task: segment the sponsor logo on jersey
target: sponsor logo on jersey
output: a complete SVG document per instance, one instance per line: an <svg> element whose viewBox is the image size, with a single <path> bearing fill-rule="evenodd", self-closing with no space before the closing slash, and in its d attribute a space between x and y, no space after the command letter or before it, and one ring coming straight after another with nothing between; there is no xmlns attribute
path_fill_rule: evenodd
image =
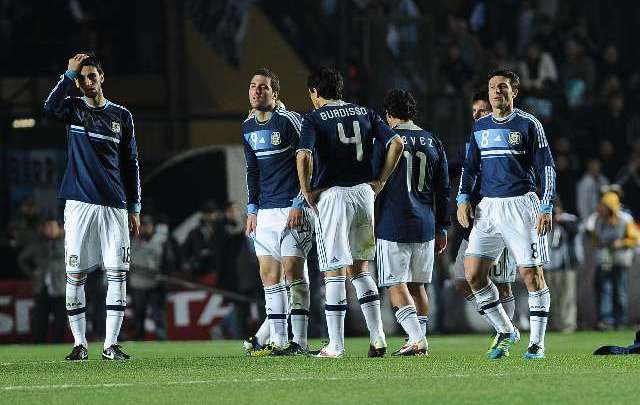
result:
<svg viewBox="0 0 640 405"><path fill-rule="evenodd" d="M69 256L68 265L71 267L78 267L79 263L79 259L77 255L71 255Z"/></svg>
<svg viewBox="0 0 640 405"><path fill-rule="evenodd" d="M509 135L508 141L510 145L519 145L521 142L521 136L520 132L510 132Z"/></svg>
<svg viewBox="0 0 640 405"><path fill-rule="evenodd" d="M274 131L271 136L271 144L275 146L276 145L280 145L281 141L281 137L279 132L275 131Z"/></svg>

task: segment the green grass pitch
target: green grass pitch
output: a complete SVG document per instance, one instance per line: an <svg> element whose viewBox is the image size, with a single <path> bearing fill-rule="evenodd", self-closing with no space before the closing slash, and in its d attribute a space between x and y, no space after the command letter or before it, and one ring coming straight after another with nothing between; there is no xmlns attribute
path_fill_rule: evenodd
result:
<svg viewBox="0 0 640 405"><path fill-rule="evenodd" d="M239 341L145 343L125 342L122 346L135 358L125 362L100 361L101 343L90 344L90 361L70 364L61 360L71 348L67 345L0 345L0 404L82 404L163 403L183 405L189 403L279 404L336 403L370 404L421 403L568 404L638 403L639 399L640 356L597 357L590 354L596 347L605 344L628 345L633 340L633 332L549 334L547 338L547 360L525 361L520 356L526 347L527 335L515 346L510 357L497 361L489 361L483 356L489 340L485 335L441 336L429 338L431 355L420 358L366 358L368 339L356 338L347 339L347 357L338 360L295 357L248 358L244 356ZM400 346L403 339L393 338L388 341L390 352Z"/></svg>

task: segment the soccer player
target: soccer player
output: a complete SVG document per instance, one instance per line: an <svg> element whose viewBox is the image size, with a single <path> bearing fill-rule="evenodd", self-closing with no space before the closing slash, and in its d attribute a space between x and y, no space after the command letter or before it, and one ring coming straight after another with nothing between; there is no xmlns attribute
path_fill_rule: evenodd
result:
<svg viewBox="0 0 640 405"><path fill-rule="evenodd" d="M491 267L505 246L516 262L529 293L529 304L531 332L528 348L523 358L534 359L544 358L544 338L550 303L550 294L544 280L542 265L548 260L546 233L551 229L552 203L555 191L555 170L552 155L542 126L538 120L530 114L514 108L513 102L518 93L519 77L509 70L499 70L490 74L488 80L488 90L493 113L476 121L469 141L470 145L463 166L459 191L457 198L458 207L457 214L460 224L466 228L470 226L470 219L475 218L464 260L465 274L479 306L491 321L499 335L487 353L489 359L498 359L509 354L509 348L519 340L519 335L500 302L497 288L488 277ZM470 203L470 194L477 176L481 181L480 192L482 199L473 214ZM535 193L537 182L542 190L542 201Z"/></svg>
<svg viewBox="0 0 640 405"><path fill-rule="evenodd" d="M403 148L402 140L382 121L379 115L371 109L342 101L343 79L339 72L331 68L323 68L311 73L307 82L310 98L315 110L305 116L297 156L298 174L302 193L311 207L317 210L315 227L320 270L325 274L325 312L330 342L317 353L318 357L338 358L344 354L344 320L347 307L345 283L348 274L355 289L370 335L369 357L382 357L386 351L386 340L382 326L378 288L367 267L367 261L374 259L375 249L373 222L375 197L383 188L401 156ZM373 177L373 139L385 146L387 150L385 162L378 179Z"/></svg>
<svg viewBox="0 0 640 405"><path fill-rule="evenodd" d="M498 289L501 302L509 318L513 320L515 309L515 300L513 296L510 283L515 282L517 266L513 261L506 248L501 253L500 258L496 264L492 266L489 276L496 285ZM477 311L490 325L492 325L489 319L486 315L483 310L479 308L470 287L465 278L464 265L464 257L467 247L472 224L471 223L469 228L463 228L463 238L459 247L454 267L455 283L457 291L470 302L474 303ZM472 103L472 116L475 121L491 113L491 107L487 91L479 91L473 96ZM481 200L480 191L480 181L476 180L470 195L470 203L473 210ZM463 160L469 147L469 143L466 143L462 154Z"/></svg>
<svg viewBox="0 0 640 405"><path fill-rule="evenodd" d="M269 326L269 334L263 327L260 335L268 336L269 342L260 342L256 336L245 341L245 350L251 355L291 355L307 352L307 330L310 301L308 278L304 271L304 261L312 245L313 231L313 219L300 192L297 177L295 155L300 140L301 118L298 114L276 106L280 88L279 80L276 74L267 68L260 68L253 74L249 86L249 100L253 113L242 123L242 129L247 171L248 200L246 230L248 236L253 235L265 294L266 309ZM289 343L287 316L289 305L285 275L290 287L292 301L290 315L292 326L293 340Z"/></svg>
<svg viewBox="0 0 640 405"><path fill-rule="evenodd" d="M425 336L426 330L421 327L419 316L426 320L428 308L428 302L425 284L431 282L435 252L442 254L447 244L448 209L450 192L447 157L442 142L431 133L417 126L412 121L416 114L417 103L410 92L395 89L385 96L384 105L387 123L401 138L404 144L403 157L378 198L376 225L376 261L379 286L388 288L390 300L398 322L409 336L407 341L393 356L416 356L428 354L428 344Z"/></svg>
<svg viewBox="0 0 640 405"><path fill-rule="evenodd" d="M66 306L70 325L74 338L74 347L66 360L83 360L88 359L85 318L86 304L84 288L87 273L101 266L106 272L108 286L106 298L106 334L102 359L121 360L130 358L120 347L118 339L126 305L126 275L130 265L130 232L135 238L139 231L141 203L141 193L137 147L133 119L129 109L105 99L102 87L105 78L101 63L95 55L82 53L69 59L67 69L49 95L44 104L44 113L66 123L68 139L68 162L59 193L59 198L66 200L64 214L66 278ZM81 91L84 97L67 97L67 93L75 84Z"/></svg>

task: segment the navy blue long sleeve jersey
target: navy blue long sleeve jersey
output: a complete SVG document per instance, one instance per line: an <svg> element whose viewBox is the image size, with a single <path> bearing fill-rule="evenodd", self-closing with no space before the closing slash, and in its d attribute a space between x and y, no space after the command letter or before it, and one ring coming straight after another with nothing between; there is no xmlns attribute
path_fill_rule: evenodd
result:
<svg viewBox="0 0 640 405"><path fill-rule="evenodd" d="M462 175L457 200L459 202L468 201L477 176L480 176L480 193L482 197L497 197L501 198L519 196L536 190L536 184L540 184L541 194L541 212L550 213L555 193L555 164L542 125L535 117L518 109L514 110L509 116L499 119L490 114L477 120L474 125L462 171Z"/></svg>
<svg viewBox="0 0 640 405"><path fill-rule="evenodd" d="M303 121L300 143L298 149L312 152L314 160L314 170L312 180L312 187L316 189L337 186L349 187L368 182L374 181L373 148L373 138L385 146L397 135L384 123L379 115L371 109L342 101L328 103L306 115Z"/></svg>
<svg viewBox="0 0 640 405"><path fill-rule="evenodd" d="M299 114L282 108L276 108L267 122L258 122L255 115L251 115L242 124L243 139L247 171L248 213L255 214L259 209L282 208L293 206L300 208L304 206L304 201L301 196L297 174L295 155L300 138L301 118Z"/></svg>
<svg viewBox="0 0 640 405"><path fill-rule="evenodd" d="M139 214L141 207L141 188L136 138L132 114L124 107L107 100L104 106L94 108L88 105L84 98L66 96L74 83L73 74L67 71L60 79L49 95L44 104L44 113L63 122L67 125L68 147L68 162L58 195L59 199L74 200L94 204L126 209Z"/></svg>
<svg viewBox="0 0 640 405"><path fill-rule="evenodd" d="M422 129L411 122L396 125L393 129L402 139L404 144L403 155L377 200L376 237L385 240L404 243L426 242L435 239L435 231L443 231L450 225L449 214L450 185L446 152L440 140L431 133ZM376 147L376 165L384 164L384 152L380 153L382 148Z"/></svg>

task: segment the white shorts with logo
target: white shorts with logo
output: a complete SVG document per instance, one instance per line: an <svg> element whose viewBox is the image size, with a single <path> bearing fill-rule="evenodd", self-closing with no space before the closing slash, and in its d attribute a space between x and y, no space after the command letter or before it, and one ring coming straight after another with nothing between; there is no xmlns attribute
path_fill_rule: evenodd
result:
<svg viewBox="0 0 640 405"><path fill-rule="evenodd" d="M256 256L271 256L278 261L282 261L282 257L297 257L306 258L308 253L312 246L313 238L314 219L309 209L303 209L303 223L299 229L290 229L287 225L288 217L291 207L281 208L262 209L258 210L254 243Z"/></svg>
<svg viewBox="0 0 640 405"><path fill-rule="evenodd" d="M66 200L64 214L65 246L65 254L66 272L72 274L93 271L99 266L108 271L128 271L130 264L130 243L127 210L123 209L70 200Z"/></svg>
<svg viewBox="0 0 640 405"><path fill-rule="evenodd" d="M411 243L405 243L389 241L381 239L377 239L376 244L376 260L375 262L377 273L379 287L388 287L396 285L400 283L431 283L434 261L435 239L427 242Z"/></svg>
<svg viewBox="0 0 640 405"><path fill-rule="evenodd" d="M492 281L497 284L506 283L511 283L515 282L518 268L511 255L510 256L507 249L504 249L497 261L491 268L489 275ZM463 239L461 242L456 258L454 266L454 275L456 280L465 280L464 261L465 252L467 251L468 241Z"/></svg>
<svg viewBox="0 0 640 405"><path fill-rule="evenodd" d="M374 221L374 203L375 195L372 188L366 183L351 187L332 187L321 193L317 206L318 212L315 229L316 233L319 267L321 271L328 271L352 265L355 260L373 260L375 256Z"/></svg>
<svg viewBox="0 0 640 405"><path fill-rule="evenodd" d="M546 236L538 236L535 227L539 211L540 203L536 194L531 192L522 196L503 198L483 198L476 208L474 223L469 239L469 245L466 251L465 256L475 256L495 261L506 246L518 267L533 267L548 263L548 249Z"/></svg>

